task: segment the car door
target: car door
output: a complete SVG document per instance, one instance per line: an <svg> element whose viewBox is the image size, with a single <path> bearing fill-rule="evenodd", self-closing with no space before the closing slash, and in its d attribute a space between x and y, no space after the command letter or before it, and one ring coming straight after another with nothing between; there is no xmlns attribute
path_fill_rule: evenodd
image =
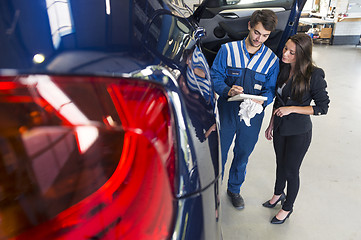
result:
<svg viewBox="0 0 361 240"><path fill-rule="evenodd" d="M306 0L205 0L195 11L193 16L196 21L198 21L200 26L206 29L206 36L202 38L203 50L209 64L211 65L221 45L227 42L244 39L248 34L248 22L253 12L258 9L269 9L274 11L278 18L278 23L275 31L272 32L269 39L264 43L269 47L279 56L288 37L296 33L297 31L298 20Z"/></svg>

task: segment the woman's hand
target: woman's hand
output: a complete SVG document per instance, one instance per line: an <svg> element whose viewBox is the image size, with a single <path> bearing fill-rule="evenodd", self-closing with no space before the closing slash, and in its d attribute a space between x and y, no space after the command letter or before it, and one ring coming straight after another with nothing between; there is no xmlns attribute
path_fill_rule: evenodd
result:
<svg viewBox="0 0 361 240"><path fill-rule="evenodd" d="M286 116L293 112L293 108L289 106L287 107L281 107L277 109L274 111L274 115L277 116L281 117Z"/></svg>
<svg viewBox="0 0 361 240"><path fill-rule="evenodd" d="M269 125L265 131L265 136L267 140L272 140L273 136L273 124L271 125Z"/></svg>

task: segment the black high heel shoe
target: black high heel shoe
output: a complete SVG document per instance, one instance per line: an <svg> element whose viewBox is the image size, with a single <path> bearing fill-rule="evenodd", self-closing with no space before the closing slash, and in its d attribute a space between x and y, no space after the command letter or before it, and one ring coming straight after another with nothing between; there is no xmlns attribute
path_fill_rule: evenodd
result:
<svg viewBox="0 0 361 240"><path fill-rule="evenodd" d="M281 201L282 206L286 198L286 195L283 193L282 193L278 200L273 204L270 203L270 200L269 200L262 204L265 207L270 208L274 208L277 204L277 203Z"/></svg>
<svg viewBox="0 0 361 240"><path fill-rule="evenodd" d="M292 209L283 220L280 220L276 218L276 216L273 217L271 221L271 224L282 224L287 220L285 219L289 218L293 211Z"/></svg>

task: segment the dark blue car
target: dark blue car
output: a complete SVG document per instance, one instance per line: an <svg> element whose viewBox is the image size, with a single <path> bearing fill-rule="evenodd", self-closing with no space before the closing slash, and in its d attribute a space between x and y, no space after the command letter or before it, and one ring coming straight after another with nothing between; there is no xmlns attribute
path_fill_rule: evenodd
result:
<svg viewBox="0 0 361 240"><path fill-rule="evenodd" d="M219 142L215 100L208 69L221 43L246 37L247 23L253 7L268 7L276 10L281 23L268 43L274 51L279 51L289 35L296 31L299 15L304 3L289 1L273 1L243 4L233 1L204 1L193 14L183 1L136 0L4 0L0 2L0 239L206 239L221 239L221 220L219 192L221 178Z"/></svg>

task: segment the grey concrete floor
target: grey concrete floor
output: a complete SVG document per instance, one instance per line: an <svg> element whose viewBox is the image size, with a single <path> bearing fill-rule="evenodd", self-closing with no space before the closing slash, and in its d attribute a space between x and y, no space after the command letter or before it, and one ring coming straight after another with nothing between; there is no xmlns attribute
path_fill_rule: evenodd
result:
<svg viewBox="0 0 361 240"><path fill-rule="evenodd" d="M271 218L280 210L280 204L273 209L264 208L260 205L272 196L275 177L275 157L272 142L265 139L264 132L268 124L271 108L267 107L259 140L248 164L246 180L241 189L241 194L245 200L245 208L237 211L231 204L226 194L228 172L233 153L229 152L224 178L221 189L221 204L224 240L244 239L259 240L257 239L298 240L316 239L321 240L352 240L361 239L361 109L360 105L361 87L361 46L345 46L321 45L315 44L313 54L316 65L324 69L328 86L328 90L331 101L329 112L326 116L313 116L313 139L309 150L302 164L300 173L301 181L300 191L296 200L293 213L283 225L273 225L269 223Z"/></svg>

